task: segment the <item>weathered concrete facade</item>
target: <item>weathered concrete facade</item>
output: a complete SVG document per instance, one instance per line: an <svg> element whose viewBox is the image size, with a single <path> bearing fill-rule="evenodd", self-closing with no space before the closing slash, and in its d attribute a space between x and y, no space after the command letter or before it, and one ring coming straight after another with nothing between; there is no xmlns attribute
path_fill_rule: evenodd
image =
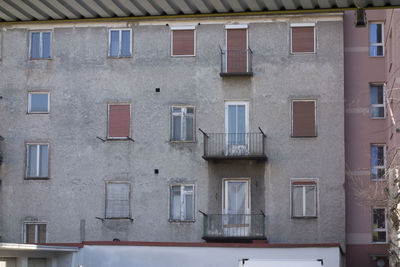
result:
<svg viewBox="0 0 400 267"><path fill-rule="evenodd" d="M345 242L344 188L344 127L343 26L341 13L311 16L219 18L212 19L161 21L36 24L10 24L1 26L2 42L2 58L0 62L0 92L3 97L0 101L0 133L5 139L2 143L4 161L0 170L1 182L1 236L3 242L23 242L22 229L24 221L35 219L47 223L47 242L78 242L83 240L176 241L201 241L203 229L202 215L196 212L194 223L169 223L169 185L176 182L195 184L195 210L221 214L222 178L250 178L252 212L264 211L267 216L267 238L270 243L304 243ZM209 132L224 132L224 102L231 100L249 101L249 131L256 132L260 126L267 136L266 147L269 162L245 161L224 161L216 163L203 160L203 135L196 130L196 141L185 143L170 142L170 109L172 105L190 105L196 107L196 127ZM225 24L248 24L249 45L253 52L253 77L220 77L220 56L218 47L225 44ZM292 219L290 208L290 178L317 178L317 218ZM114 180L131 182L131 212L134 220L98 220L105 214L105 182ZM291 138L291 99L316 99L317 138ZM103 138L107 135L107 104L114 102L132 103L131 124L132 137L135 141L100 141L97 136ZM25 179L26 150L25 142L49 142L49 180ZM170 57L170 28L165 24L196 25L196 57L174 58ZM316 22L316 54L290 55L290 23ZM132 28L132 57L117 59L108 58L108 29L115 28ZM29 31L36 29L52 30L52 60L28 60ZM27 91L50 91L50 114L27 114Z"/></svg>

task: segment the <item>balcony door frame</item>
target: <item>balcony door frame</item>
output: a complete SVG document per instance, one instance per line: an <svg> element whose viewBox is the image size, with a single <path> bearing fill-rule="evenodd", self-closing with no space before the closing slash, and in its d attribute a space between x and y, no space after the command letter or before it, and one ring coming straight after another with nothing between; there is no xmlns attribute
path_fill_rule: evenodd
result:
<svg viewBox="0 0 400 267"><path fill-rule="evenodd" d="M242 178L223 178L222 181L222 215L229 215L227 207L228 201L228 186L227 186L229 182L245 182L247 186L246 194L245 199L245 214L251 215L251 177L246 177ZM222 223L223 229L225 234L229 235L229 233L237 231L244 234L244 236L250 235L251 216L245 217L245 222L244 220L246 226L241 226L235 227L231 225L227 222L226 216L222 216Z"/></svg>
<svg viewBox="0 0 400 267"><path fill-rule="evenodd" d="M248 134L249 130L249 102L247 101L225 101L225 136L226 134L225 143L225 155L229 155L229 141L228 143L229 135L229 106L232 105L244 105L245 107L245 145L248 152L249 148L249 142L247 134Z"/></svg>
<svg viewBox="0 0 400 267"><path fill-rule="evenodd" d="M244 49L249 49L249 40L248 25L246 24L234 24L232 25L225 25L225 60L224 67L226 72L228 72L228 31L231 30L246 30L246 48ZM249 57L246 50L246 72L250 71L249 70Z"/></svg>

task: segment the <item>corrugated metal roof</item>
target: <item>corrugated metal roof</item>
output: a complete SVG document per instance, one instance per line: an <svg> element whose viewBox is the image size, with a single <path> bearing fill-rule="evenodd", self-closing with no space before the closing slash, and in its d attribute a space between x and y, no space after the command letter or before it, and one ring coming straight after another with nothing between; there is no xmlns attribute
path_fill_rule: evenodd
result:
<svg viewBox="0 0 400 267"><path fill-rule="evenodd" d="M368 7L387 7L400 5L400 0L0 0L0 21L20 21L80 19L153 16L176 15L210 14L227 13L259 12L266 11L314 10L352 8L359 7L365 8Z"/></svg>

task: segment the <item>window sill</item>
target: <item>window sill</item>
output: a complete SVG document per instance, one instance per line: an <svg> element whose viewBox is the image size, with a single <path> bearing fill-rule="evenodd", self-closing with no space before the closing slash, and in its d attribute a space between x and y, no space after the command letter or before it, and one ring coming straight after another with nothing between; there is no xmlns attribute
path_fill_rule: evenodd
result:
<svg viewBox="0 0 400 267"><path fill-rule="evenodd" d="M131 54L130 56L115 56L117 57L111 56L106 57L109 59L128 59L133 58Z"/></svg>
<svg viewBox="0 0 400 267"><path fill-rule="evenodd" d="M371 244L390 244L386 241L387 242L373 242L372 240Z"/></svg>
<svg viewBox="0 0 400 267"><path fill-rule="evenodd" d="M48 180L51 178L49 177L26 177L23 179L28 180Z"/></svg>
<svg viewBox="0 0 400 267"><path fill-rule="evenodd" d="M290 52L290 55L317 55L317 52Z"/></svg>
<svg viewBox="0 0 400 267"><path fill-rule="evenodd" d="M294 138L316 138L319 136L314 135L316 136L294 136L292 135L289 137Z"/></svg>
<svg viewBox="0 0 400 267"><path fill-rule="evenodd" d="M384 54L383 56L367 56L370 58L385 58Z"/></svg>
<svg viewBox="0 0 400 267"><path fill-rule="evenodd" d="M191 58L196 57L196 55L171 55L171 58Z"/></svg>
<svg viewBox="0 0 400 267"><path fill-rule="evenodd" d="M370 117L371 120L382 120L386 119L386 115L385 117Z"/></svg>
<svg viewBox="0 0 400 267"><path fill-rule="evenodd" d="M383 179L371 179L372 182L383 182L387 180L386 178L381 178Z"/></svg>
<svg viewBox="0 0 400 267"><path fill-rule="evenodd" d="M196 140L171 140L168 142L176 144L183 143L197 143Z"/></svg>
<svg viewBox="0 0 400 267"><path fill-rule="evenodd" d="M50 114L50 112L27 112L26 114L30 115L35 114Z"/></svg>
<svg viewBox="0 0 400 267"><path fill-rule="evenodd" d="M52 58L29 58L29 61L37 61L48 60L52 60Z"/></svg>
<svg viewBox="0 0 400 267"><path fill-rule="evenodd" d="M293 216L290 218L295 219L316 219L319 217L317 216Z"/></svg>
<svg viewBox="0 0 400 267"><path fill-rule="evenodd" d="M183 224L191 223L195 223L195 220L170 220L172 219L168 220L170 224L171 223L178 224L184 223Z"/></svg>

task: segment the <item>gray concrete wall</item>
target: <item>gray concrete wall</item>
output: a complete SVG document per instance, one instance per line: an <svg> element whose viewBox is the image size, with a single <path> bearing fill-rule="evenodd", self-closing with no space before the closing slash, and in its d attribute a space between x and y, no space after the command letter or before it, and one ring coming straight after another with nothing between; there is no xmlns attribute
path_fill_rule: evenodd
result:
<svg viewBox="0 0 400 267"><path fill-rule="evenodd" d="M224 47L224 22L197 25L197 57L170 58L170 27L163 25L130 25L133 30L133 57L124 59L107 59L108 27L95 24L85 27L75 27L64 24L48 26L53 30L53 58L49 60L28 60L28 26L3 26L3 57L0 63L0 133L5 139L2 145L4 160L0 173L2 181L0 193L2 238L6 242L22 242L22 224L28 215L48 223L48 242L79 242L84 233L85 240L101 240L184 241L201 241L203 223L201 214L197 213L195 223L169 223L168 218L169 184L176 182L195 183L195 211L221 212L222 178L235 177L252 177L252 212L264 211L268 216L268 238L270 242L288 242L292 243L344 241L344 124L343 101L343 24L339 15L330 21L319 21L320 17L308 18L317 24L317 54L289 55L289 21L298 22L307 18L297 17L264 22L267 18L260 18L249 24L249 44L254 53L254 77L219 77L220 58L218 46ZM249 130L255 133L260 125L268 137L266 146L269 162L264 164L253 161L210 163L202 159L203 147L202 134L198 132L194 143L169 143L170 105L187 104L196 106L196 127L209 132L224 132L224 104L225 100L249 100L250 119ZM292 219L290 213L290 178L318 178L318 219ZM104 217L105 203L105 180L123 180L132 182L131 206L134 222L127 220L102 222L95 217ZM290 98L311 97L317 99L318 138L291 139ZM132 136L136 143L125 141L101 142L95 136L106 137L107 107L108 102L132 102ZM28 141L48 141L50 145L50 180L25 180L25 149L23 143ZM51 114L27 114L27 90L49 90L51 95ZM81 220L85 220L85 229L80 229ZM153 174L156 167L161 172L157 175ZM156 86L162 90L155 94Z"/></svg>

